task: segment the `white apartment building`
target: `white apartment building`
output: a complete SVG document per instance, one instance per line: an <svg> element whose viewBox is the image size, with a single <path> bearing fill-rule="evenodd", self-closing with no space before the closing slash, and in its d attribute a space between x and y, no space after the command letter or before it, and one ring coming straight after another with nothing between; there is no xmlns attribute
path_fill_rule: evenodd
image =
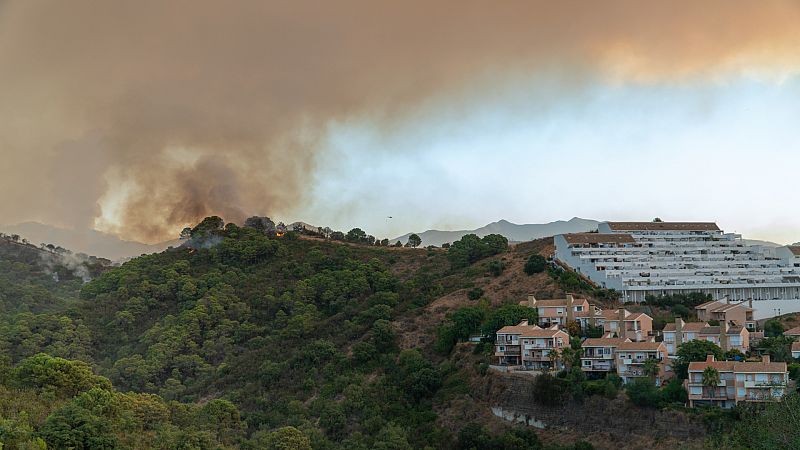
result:
<svg viewBox="0 0 800 450"><path fill-rule="evenodd" d="M747 245L738 234L724 233L714 222L604 222L599 224L597 233L581 233L555 236L556 261L573 269L599 286L619 291L624 301L643 301L647 295L663 295L694 292L709 294L715 299L727 299L732 301L800 299L800 249L788 248L775 249L757 245Z"/></svg>

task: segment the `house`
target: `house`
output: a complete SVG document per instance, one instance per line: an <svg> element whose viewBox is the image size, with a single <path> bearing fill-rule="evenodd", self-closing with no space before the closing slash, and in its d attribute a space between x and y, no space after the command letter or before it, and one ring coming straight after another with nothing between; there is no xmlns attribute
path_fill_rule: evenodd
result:
<svg viewBox="0 0 800 450"><path fill-rule="evenodd" d="M704 322L714 320L720 323L725 322L734 322L738 325L744 326L750 331L755 331L756 327L756 323L753 317L752 299L747 304L744 302L732 303L728 300L727 302L713 301L707 302L697 306L695 308L699 320Z"/></svg>
<svg viewBox="0 0 800 450"><path fill-rule="evenodd" d="M591 338L585 339L581 346L583 350L583 354L581 358L581 369L585 372L602 372L606 373L614 371L616 367L615 358L616 350L619 345L624 342L630 342L626 339L610 337L604 337L600 338Z"/></svg>
<svg viewBox="0 0 800 450"><path fill-rule="evenodd" d="M545 329L535 325L529 325L527 319L514 326L506 326L497 331L495 346L495 356L499 365L510 366L517 366L521 369L532 370L538 370L561 369L561 363L550 354L553 350L559 351L569 344L569 335L564 331L556 327Z"/></svg>
<svg viewBox="0 0 800 450"><path fill-rule="evenodd" d="M796 342L793 342L791 346L791 356L796 359L800 358L800 341Z"/></svg>
<svg viewBox="0 0 800 450"><path fill-rule="evenodd" d="M787 390L788 378L787 365L783 362L771 362L769 355L764 355L761 362L715 361L714 355L708 355L706 361L700 362L690 362L688 370L688 377L685 381L685 386L689 394L689 407L700 405L715 405L728 408L744 401L753 402L760 402L778 400L784 396ZM704 383L703 374L707 367L715 368L720 377L717 383L712 386L707 379Z"/></svg>
<svg viewBox="0 0 800 450"><path fill-rule="evenodd" d="M528 294L528 300L519 304L534 308L537 310L539 325L543 327L549 327L553 325L565 326L572 321L578 321L583 328L589 324L589 318L599 312L599 308L590 305L587 299L581 299L577 298L571 294L567 294L565 299L557 299L537 300L533 294Z"/></svg>
<svg viewBox="0 0 800 450"><path fill-rule="evenodd" d="M642 341L647 340L652 333L652 324L653 320L649 315L642 313L633 313L625 309L618 309L614 310L602 310L596 321L597 326L603 326L604 333L611 333L615 334L619 337L629 339L633 341Z"/></svg>
<svg viewBox="0 0 800 450"><path fill-rule="evenodd" d="M679 346L684 343L693 340L705 340L711 342L721 347L723 351L727 351L731 349L735 349L743 353L748 352L750 345L750 333L745 327L738 325L731 325L723 321L720 326L711 326L707 323L701 322L691 322L687 323L679 318L673 323L667 324L663 331L663 340L667 347L668 355L673 356L675 355Z"/></svg>
<svg viewBox="0 0 800 450"><path fill-rule="evenodd" d="M641 378L647 376L645 372L645 364L647 360L651 359L655 360L658 368L658 373L656 376L656 385L661 385L663 381L671 376L671 368L665 364L667 355L666 345L662 342L621 342L616 349L616 371L624 383L628 383L637 378Z"/></svg>
<svg viewBox="0 0 800 450"><path fill-rule="evenodd" d="M795 327L788 330L784 331L783 335L788 337L799 338L800 338L800 327Z"/></svg>

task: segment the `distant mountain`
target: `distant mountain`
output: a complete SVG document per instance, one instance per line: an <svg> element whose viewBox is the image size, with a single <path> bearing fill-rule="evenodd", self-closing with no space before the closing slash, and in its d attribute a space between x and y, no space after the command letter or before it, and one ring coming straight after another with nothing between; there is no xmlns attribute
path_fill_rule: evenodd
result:
<svg viewBox="0 0 800 450"><path fill-rule="evenodd" d="M503 220L491 223L483 227L473 230L444 231L436 230L428 230L418 234L422 240L422 246L433 245L438 246L458 240L466 234L475 234L481 237L490 234L499 234L504 236L512 242L521 242L559 234L593 231L597 229L598 221L574 217L568 221L558 221L542 224L516 224ZM391 244L398 240L405 244L411 233L409 233L391 240Z"/></svg>
<svg viewBox="0 0 800 450"><path fill-rule="evenodd" d="M65 229L35 222L25 222L14 225L0 225L0 231L9 234L17 234L26 239L36 246L42 243L49 243L69 249L76 253L85 253L89 255L101 257L116 261L146 254L160 252L170 246L176 246L180 244L179 239L151 245L133 241L126 241L109 234L90 229L80 230Z"/></svg>

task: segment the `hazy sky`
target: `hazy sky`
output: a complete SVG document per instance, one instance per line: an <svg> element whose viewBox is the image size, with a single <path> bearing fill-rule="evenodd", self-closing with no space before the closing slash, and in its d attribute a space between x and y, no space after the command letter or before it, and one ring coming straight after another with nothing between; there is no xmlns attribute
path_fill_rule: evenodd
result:
<svg viewBox="0 0 800 450"><path fill-rule="evenodd" d="M69 227L91 227L148 242L163 240L206 215L219 214L232 221L256 213L345 229L358 226L381 238L413 231L472 228L503 218L521 224L580 217L602 220L716 220L723 229L783 243L800 241L800 210L797 197L800 145L800 3L772 1L641 2L426 1L386 2L145 1L119 2L0 0L0 190L0 224L34 220Z"/></svg>

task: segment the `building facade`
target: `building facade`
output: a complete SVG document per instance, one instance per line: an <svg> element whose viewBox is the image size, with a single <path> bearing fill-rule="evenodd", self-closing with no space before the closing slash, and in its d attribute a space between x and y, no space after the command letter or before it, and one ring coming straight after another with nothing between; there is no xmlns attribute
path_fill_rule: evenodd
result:
<svg viewBox="0 0 800 450"><path fill-rule="evenodd" d="M569 335L564 331L556 327L545 329L535 325L529 325L527 321L523 321L515 326L506 326L497 331L495 345L495 356L497 364L503 366L511 366L518 369L529 370L557 370L563 368L560 359L555 356L566 346L569 346Z"/></svg>
<svg viewBox="0 0 800 450"><path fill-rule="evenodd" d="M661 385L663 381L669 378L671 368L666 364L667 352L666 345L662 342L621 342L616 348L616 371L624 383L628 383L636 379L649 376L646 370L648 360L654 360L659 371L655 377L657 387Z"/></svg>
<svg viewBox="0 0 800 450"><path fill-rule="evenodd" d="M649 295L655 296L694 292L709 294L715 299L727 298L734 301L786 299L800 299L800 261L792 250L781 251L763 246L746 244L738 234L724 233L715 223L701 222L605 222L598 225L598 233L585 233L558 235L555 239L557 261L571 268L601 287L619 291L624 301L642 302Z"/></svg>
<svg viewBox="0 0 800 450"><path fill-rule="evenodd" d="M750 362L716 361L713 355L708 355L707 360L702 362L693 362L689 363L688 376L685 385L689 395L689 405L692 407L705 404L729 408L741 402L761 402L778 400L786 394L788 382L788 375L786 363L782 362L771 362L768 355L763 356L761 362ZM714 368L718 376L718 381L703 375L708 367Z"/></svg>
<svg viewBox="0 0 800 450"><path fill-rule="evenodd" d="M750 332L744 327L737 325L731 325L726 322L722 322L717 326L711 326L705 322L685 322L679 318L673 323L667 324L663 331L663 341L667 348L668 356L674 356L679 346L692 340L703 340L711 342L718 346L724 351L734 349L746 354L750 347Z"/></svg>
<svg viewBox="0 0 800 450"><path fill-rule="evenodd" d="M619 345L628 340L621 338L614 338L604 337L602 338L586 338L582 344L583 354L581 358L581 368L584 372L605 373L616 372L616 350Z"/></svg>

